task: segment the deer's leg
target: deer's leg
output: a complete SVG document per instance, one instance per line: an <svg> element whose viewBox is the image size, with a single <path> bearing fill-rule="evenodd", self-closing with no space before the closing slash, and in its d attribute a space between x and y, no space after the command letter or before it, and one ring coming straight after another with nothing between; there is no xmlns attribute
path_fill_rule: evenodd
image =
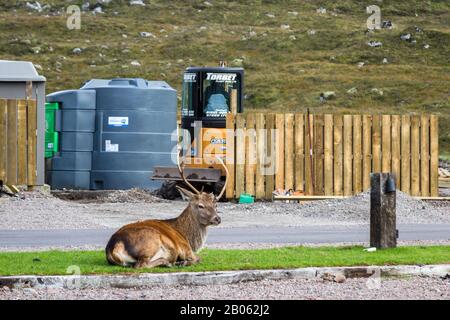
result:
<svg viewBox="0 0 450 320"><path fill-rule="evenodd" d="M143 268L151 268L161 266L169 267L173 265L166 259L164 258L159 258L155 260L151 260L151 258L145 257L142 258L138 259L138 260L134 266L134 268L138 269Z"/></svg>
<svg viewBox="0 0 450 320"><path fill-rule="evenodd" d="M180 257L179 256L179 260L176 263L176 265L183 266L188 266L196 264L200 262L200 257L190 250L190 251L184 258Z"/></svg>

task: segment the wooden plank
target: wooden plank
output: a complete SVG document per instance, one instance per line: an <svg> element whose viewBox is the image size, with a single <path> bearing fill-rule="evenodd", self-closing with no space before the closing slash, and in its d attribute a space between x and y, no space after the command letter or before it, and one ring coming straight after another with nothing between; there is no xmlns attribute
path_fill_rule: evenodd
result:
<svg viewBox="0 0 450 320"><path fill-rule="evenodd" d="M235 190L235 194L237 198L243 193L245 192L245 132L245 116L241 113L236 115L236 163Z"/></svg>
<svg viewBox="0 0 450 320"><path fill-rule="evenodd" d="M36 185L37 171L36 167L37 155L37 149L36 151L37 143L37 108L35 100L28 100L28 110L27 115L28 131L28 135L27 139L28 141L28 147L27 154L28 162L27 177L29 186L33 186Z"/></svg>
<svg viewBox="0 0 450 320"><path fill-rule="evenodd" d="M401 191L407 193L411 193L411 157L410 150L411 146L410 127L411 125L410 116L404 114L401 119L401 170L400 187Z"/></svg>
<svg viewBox="0 0 450 320"><path fill-rule="evenodd" d="M362 190L362 160L363 156L362 147L362 119L360 115L353 115L353 193L360 193Z"/></svg>
<svg viewBox="0 0 450 320"><path fill-rule="evenodd" d="M339 195L343 195L343 137L342 139L343 131L343 115L335 115L334 117L333 148L334 161L333 159L334 167L333 173L334 177L334 195L338 196Z"/></svg>
<svg viewBox="0 0 450 320"><path fill-rule="evenodd" d="M423 115L421 117L421 148L420 152L421 166L421 196L428 197L430 193L430 153L429 149L430 145L429 122L429 116Z"/></svg>
<svg viewBox="0 0 450 320"><path fill-rule="evenodd" d="M400 189L401 171L401 163L400 159L401 147L401 139L400 126L401 120L399 115L392 115L391 120L391 172L395 175L396 187L398 189Z"/></svg>
<svg viewBox="0 0 450 320"><path fill-rule="evenodd" d="M18 116L17 120L18 126L18 143L17 141L18 149L18 172L17 185L27 185L27 123L26 100L18 100Z"/></svg>
<svg viewBox="0 0 450 320"><path fill-rule="evenodd" d="M7 163L7 99L0 99L0 180L6 181Z"/></svg>
<svg viewBox="0 0 450 320"><path fill-rule="evenodd" d="M315 115L314 118L314 180L314 195L324 195L324 171L323 173L324 167L323 160L324 154L324 115Z"/></svg>
<svg viewBox="0 0 450 320"><path fill-rule="evenodd" d="M17 100L8 100L7 105L8 110L7 121L7 176L6 183L14 185L17 184Z"/></svg>
<svg viewBox="0 0 450 320"><path fill-rule="evenodd" d="M256 199L263 199L265 195L265 187L264 164L265 144L266 134L264 128L264 114L259 113L254 117L256 117L255 124L256 129L257 145L256 153L257 153L256 157L257 163L256 167L255 188L255 195Z"/></svg>
<svg viewBox="0 0 450 320"><path fill-rule="evenodd" d="M381 124L380 120L381 120L379 115L373 115L372 118L372 172L381 172Z"/></svg>
<svg viewBox="0 0 450 320"><path fill-rule="evenodd" d="M255 117L254 113L248 113L246 121L246 155L245 178L245 192L248 194L255 195L255 183L256 161L256 140L255 121Z"/></svg>
<svg viewBox="0 0 450 320"><path fill-rule="evenodd" d="M386 173L391 172L391 116L389 115L383 115L382 118L382 140L381 144L382 148L382 172Z"/></svg>
<svg viewBox="0 0 450 320"><path fill-rule="evenodd" d="M324 117L324 194L328 196L333 195L333 116L330 114L326 114Z"/></svg>
<svg viewBox="0 0 450 320"><path fill-rule="evenodd" d="M313 165L313 161L310 159L314 157L313 150L310 146L311 141L314 141L314 136L313 132L314 124L314 118L311 113L309 116L309 122L307 114L305 117L305 145L304 143L305 149L305 191L308 196L314 194L313 177L314 176L313 171L314 170Z"/></svg>
<svg viewBox="0 0 450 320"><path fill-rule="evenodd" d="M430 195L433 197L437 197L439 194L439 176L438 172L439 162L439 133L438 116L434 115L430 115L430 157L431 155L430 164Z"/></svg>
<svg viewBox="0 0 450 320"><path fill-rule="evenodd" d="M235 160L235 117L233 113L227 113L226 118L226 127L227 131L226 140L226 162L227 168L229 172L228 182L226 188L226 198L230 199L234 198L235 182L235 168L234 164Z"/></svg>
<svg viewBox="0 0 450 320"><path fill-rule="evenodd" d="M272 136L275 137L274 127L275 127L275 114L266 114L266 141L265 164L265 173L266 185L265 194L267 199L271 199L273 190L274 191L275 188L274 174L275 168L275 164L276 160L273 145L274 142Z"/></svg>
<svg viewBox="0 0 450 320"><path fill-rule="evenodd" d="M362 146L363 150L362 169L362 184L363 190L368 190L370 187L370 174L372 171L372 135L371 131L372 127L372 117L369 115L363 115L362 120L362 141L363 139Z"/></svg>
<svg viewBox="0 0 450 320"><path fill-rule="evenodd" d="M344 196L352 195L352 145L353 147L352 138L352 115L344 115L343 121L344 123L343 135L344 157L343 165L344 169Z"/></svg>
<svg viewBox="0 0 450 320"><path fill-rule="evenodd" d="M305 124L304 120L305 118L303 114L297 113L295 116L295 190L304 191L304 164L305 160L304 145L304 139L305 135L304 134Z"/></svg>
<svg viewBox="0 0 450 320"><path fill-rule="evenodd" d="M285 114L285 151L284 153L285 157L284 162L285 160L285 184L284 188L287 190L294 189L294 114Z"/></svg>
<svg viewBox="0 0 450 320"><path fill-rule="evenodd" d="M276 136L276 162L275 183L275 189L284 189L284 139L284 114L275 114L275 128L277 133Z"/></svg>
<svg viewBox="0 0 450 320"><path fill-rule="evenodd" d="M411 121L411 181L411 195L416 196L420 195L420 116L412 116Z"/></svg>

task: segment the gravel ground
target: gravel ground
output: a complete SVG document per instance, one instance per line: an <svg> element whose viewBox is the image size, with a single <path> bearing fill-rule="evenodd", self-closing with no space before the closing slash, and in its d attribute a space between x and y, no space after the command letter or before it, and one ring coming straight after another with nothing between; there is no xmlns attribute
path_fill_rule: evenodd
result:
<svg viewBox="0 0 450 320"><path fill-rule="evenodd" d="M374 279L348 279L343 283L330 282L319 279L307 279L285 280L280 281L266 280L227 285L193 286L165 286L161 285L138 289L76 289L72 290L48 288L36 289L29 288L19 289L0 288L0 299L85 299L89 300L106 299L124 300L129 299L180 299L184 300L215 299L238 299L242 300L261 299L305 299L310 300L323 299L435 299L450 300L450 280L436 277L411 277L400 279L393 278L387 279L383 278L379 283Z"/></svg>
<svg viewBox="0 0 450 320"><path fill-rule="evenodd" d="M112 192L111 194L87 203L76 201L67 201L39 192L23 192L23 198L0 198L0 230L75 229L116 228L133 221L155 218L160 219L170 218L179 215L186 205L184 201L162 201L150 195L146 196L134 189L129 191ZM269 202L259 202L252 204L218 203L223 222L219 227L282 226L335 225L344 225L367 224L369 220L369 193L365 192L348 199L326 200L301 203ZM445 201L435 205L414 199L399 191L397 197L397 211L398 223L450 223L450 202Z"/></svg>

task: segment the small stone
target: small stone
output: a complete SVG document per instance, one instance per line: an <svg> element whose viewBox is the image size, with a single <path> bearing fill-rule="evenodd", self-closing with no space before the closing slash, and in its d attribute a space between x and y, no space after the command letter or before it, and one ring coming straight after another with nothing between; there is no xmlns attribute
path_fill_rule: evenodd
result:
<svg viewBox="0 0 450 320"><path fill-rule="evenodd" d="M100 14L104 13L102 7L100 6L98 6L94 8L93 12L94 16L96 14Z"/></svg>
<svg viewBox="0 0 450 320"><path fill-rule="evenodd" d="M122 34L123 39L124 38L128 38L128 37L126 34Z"/></svg>
<svg viewBox="0 0 450 320"><path fill-rule="evenodd" d="M141 32L138 34L142 37L146 37L145 38L151 37L156 38L156 36L149 32Z"/></svg>
<svg viewBox="0 0 450 320"><path fill-rule="evenodd" d="M135 66L138 67L142 65L137 61L135 60L130 63L132 66Z"/></svg>
<svg viewBox="0 0 450 320"><path fill-rule="evenodd" d="M287 24L283 24L279 27L284 30L290 29L290 26Z"/></svg>
<svg viewBox="0 0 450 320"><path fill-rule="evenodd" d="M325 14L327 13L327 9L322 7L321 7L317 9L316 8L316 12L320 14Z"/></svg>
<svg viewBox="0 0 450 320"><path fill-rule="evenodd" d="M426 44L424 45L424 49L429 49L430 47L430 45Z"/></svg>
<svg viewBox="0 0 450 320"><path fill-rule="evenodd" d="M137 5L141 6L145 6L145 3L141 0L133 0L129 2L130 6Z"/></svg>
<svg viewBox="0 0 450 320"><path fill-rule="evenodd" d="M356 94L358 91L359 90L355 87L353 87L348 90L347 91L348 94Z"/></svg>
<svg viewBox="0 0 450 320"><path fill-rule="evenodd" d="M270 18L275 18L275 15L271 13L267 13L266 16Z"/></svg>
<svg viewBox="0 0 450 320"><path fill-rule="evenodd" d="M42 66L38 64L34 64L34 67L39 70L43 70Z"/></svg>
<svg viewBox="0 0 450 320"><path fill-rule="evenodd" d="M203 31L207 30L207 27L205 26L201 26L202 27L199 27L198 31L201 32L199 31Z"/></svg>
<svg viewBox="0 0 450 320"><path fill-rule="evenodd" d="M371 91L373 93L375 93L381 96L384 94L383 90L376 88L372 88Z"/></svg>
<svg viewBox="0 0 450 320"><path fill-rule="evenodd" d="M382 46L382 42L378 41L372 41L374 40L370 41L367 44L371 47L380 47Z"/></svg>
<svg viewBox="0 0 450 320"><path fill-rule="evenodd" d="M298 14L298 12L296 11L288 11L288 14L295 16L299 15Z"/></svg>
<svg viewBox="0 0 450 320"><path fill-rule="evenodd" d="M335 274L334 281L337 283L344 283L346 281L346 277L342 274L337 274L336 276Z"/></svg>
<svg viewBox="0 0 450 320"><path fill-rule="evenodd" d="M383 64L387 64L388 63L388 59L386 58L385 57L382 61Z"/></svg>
<svg viewBox="0 0 450 320"><path fill-rule="evenodd" d="M307 34L310 35L315 35L316 34L316 30L312 29L311 29L307 31Z"/></svg>
<svg viewBox="0 0 450 320"><path fill-rule="evenodd" d="M366 64L364 62L358 62L357 66L359 67L357 68L361 68Z"/></svg>
<svg viewBox="0 0 450 320"><path fill-rule="evenodd" d="M80 54L82 51L82 49L80 48L75 48L71 51L75 54Z"/></svg>
<svg viewBox="0 0 450 320"><path fill-rule="evenodd" d="M41 48L39 47L34 47L30 49L32 50L34 54L39 54L41 50Z"/></svg>
<svg viewBox="0 0 450 320"><path fill-rule="evenodd" d="M296 36L294 35L290 35L289 38L291 40L296 40Z"/></svg>
<svg viewBox="0 0 450 320"><path fill-rule="evenodd" d="M392 29L393 27L393 25L391 21L390 20L386 20L382 22L381 28L386 29Z"/></svg>
<svg viewBox="0 0 450 320"><path fill-rule="evenodd" d="M206 6L211 7L213 6L213 4L207 1L205 1L202 3Z"/></svg>
<svg viewBox="0 0 450 320"><path fill-rule="evenodd" d="M333 91L324 91L326 92L322 92L321 95L324 99L328 100L333 99L336 95L337 94Z"/></svg>
<svg viewBox="0 0 450 320"><path fill-rule="evenodd" d="M411 39L411 34L407 33L409 34L405 34L400 36L401 40L406 41L410 41Z"/></svg>
<svg viewBox="0 0 450 320"><path fill-rule="evenodd" d="M254 31L250 31L248 35L250 36L248 37L256 37L257 35L258 34Z"/></svg>

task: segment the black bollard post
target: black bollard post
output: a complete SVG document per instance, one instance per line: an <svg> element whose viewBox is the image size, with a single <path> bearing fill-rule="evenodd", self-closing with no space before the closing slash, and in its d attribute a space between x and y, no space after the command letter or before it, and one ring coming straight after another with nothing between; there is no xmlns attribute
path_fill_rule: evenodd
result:
<svg viewBox="0 0 450 320"><path fill-rule="evenodd" d="M391 173L371 173L370 215L370 246L375 247L379 249L396 247L397 243L396 214L396 198L395 175Z"/></svg>

